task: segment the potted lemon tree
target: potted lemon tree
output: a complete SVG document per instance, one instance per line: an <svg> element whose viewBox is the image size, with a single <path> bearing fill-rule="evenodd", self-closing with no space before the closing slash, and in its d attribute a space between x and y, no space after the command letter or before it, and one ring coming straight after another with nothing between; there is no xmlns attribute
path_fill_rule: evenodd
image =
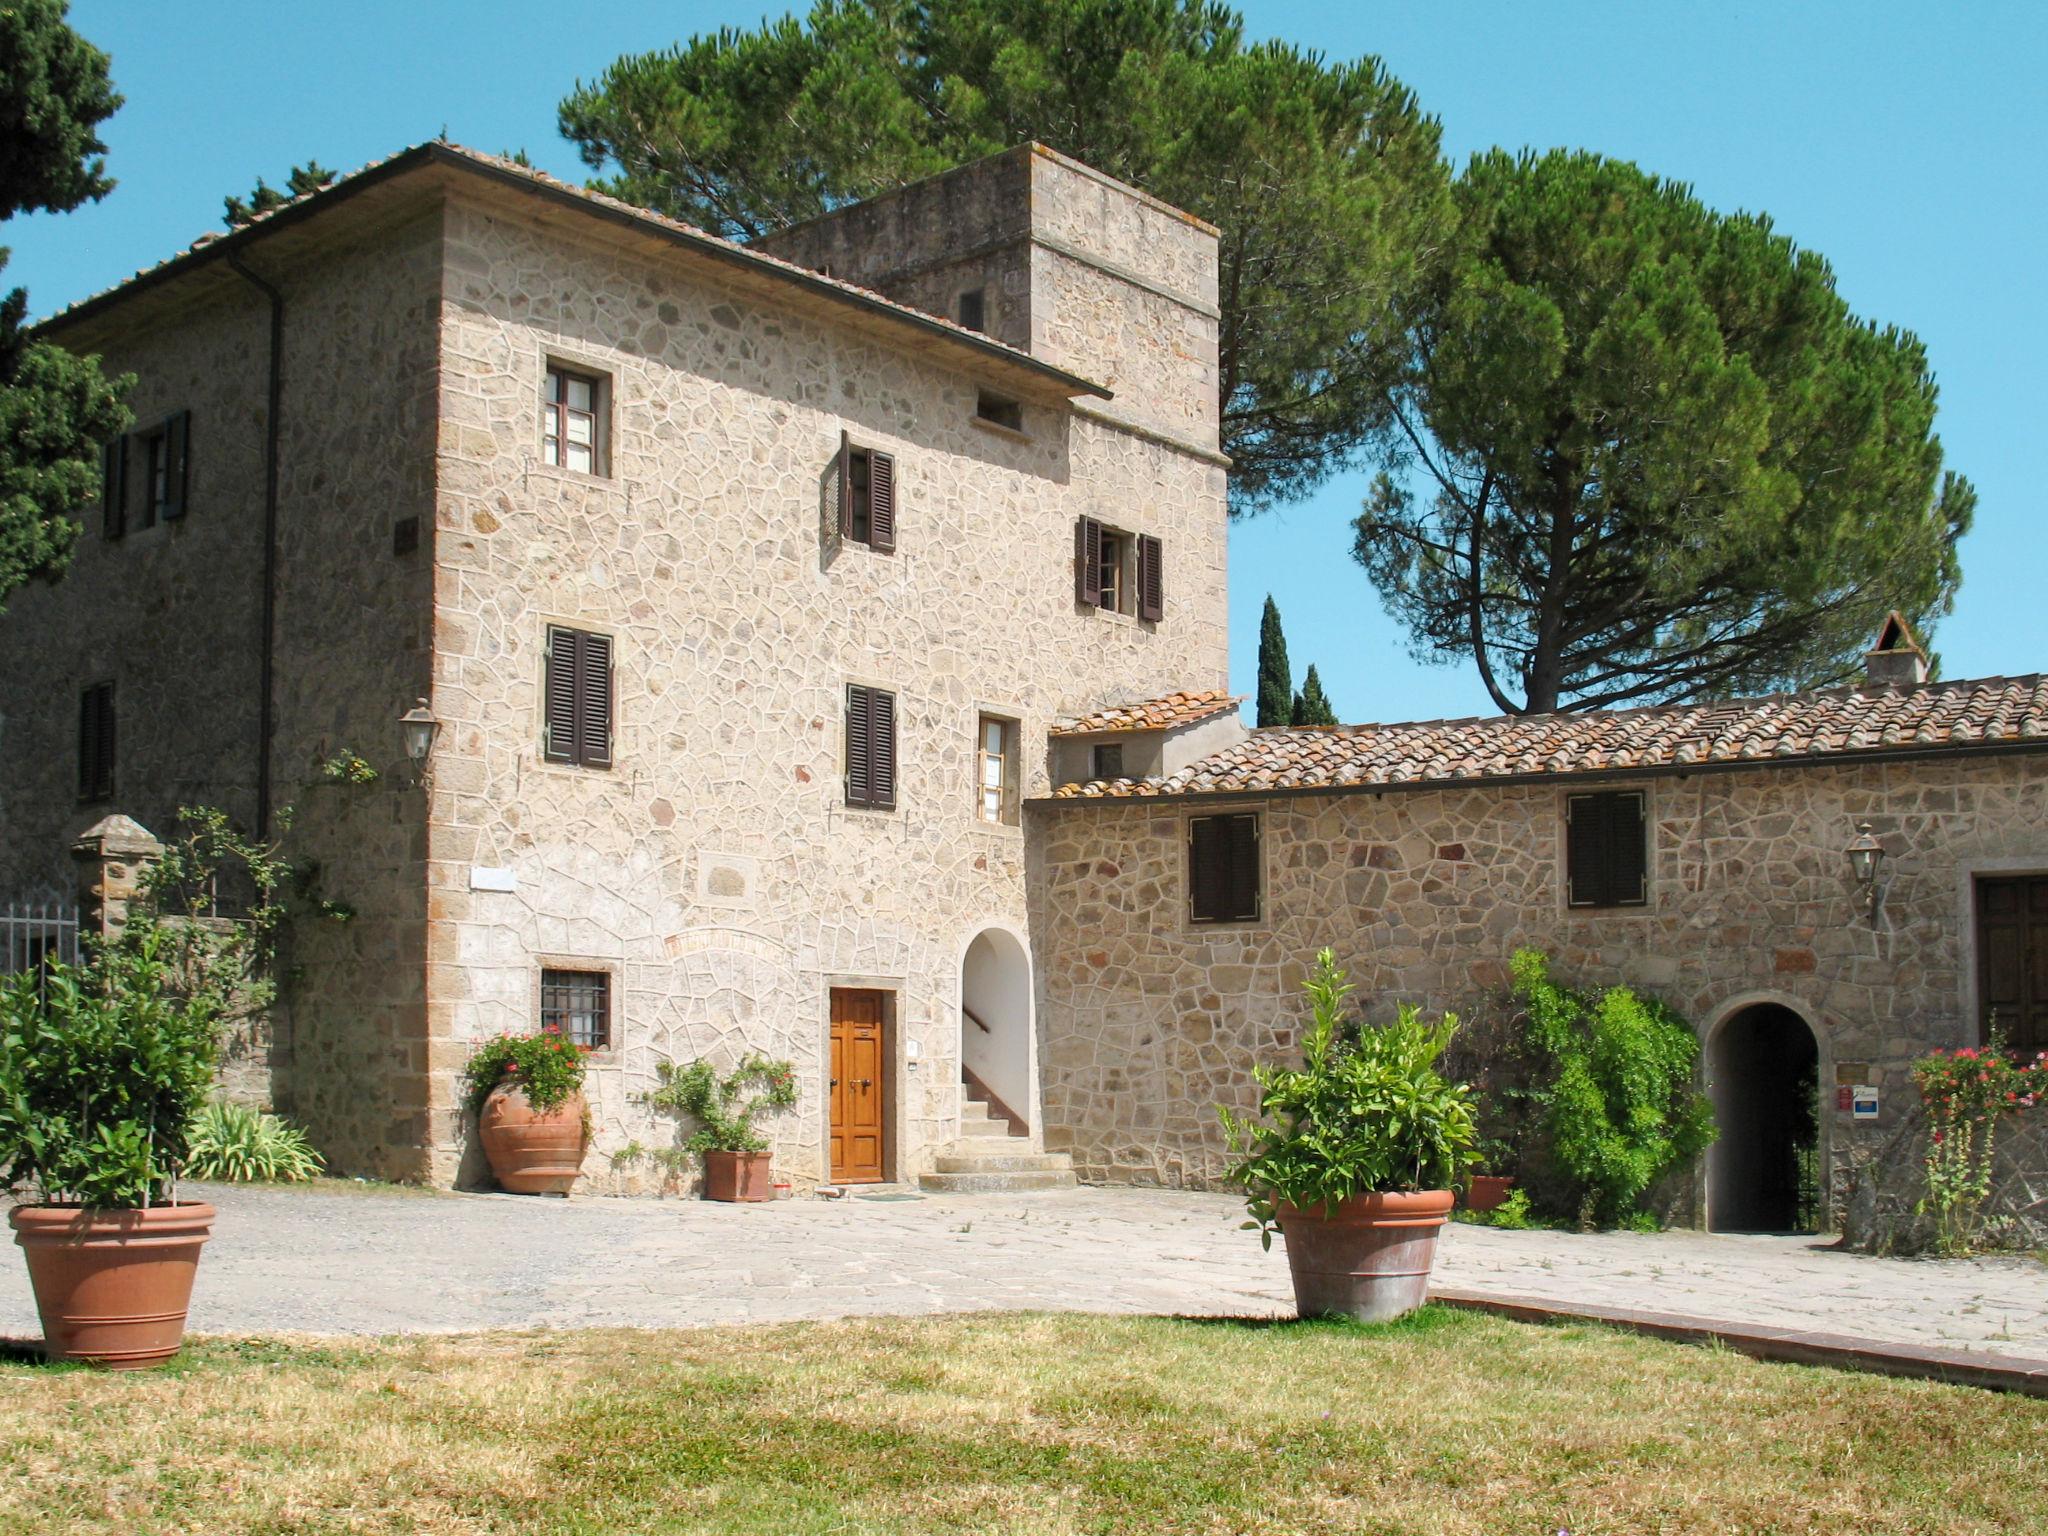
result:
<svg viewBox="0 0 2048 1536"><path fill-rule="evenodd" d="M1249 1222L1269 1248L1275 1230L1283 1235L1300 1316L1337 1314L1368 1322L1394 1319L1424 1304L1438 1237L1463 1174L1475 1155L1476 1131L1468 1089L1444 1080L1436 1064L1457 1027L1454 1014L1431 1024L1412 1006L1402 1005L1394 1022L1376 1026L1346 1017L1345 1000L1352 988L1326 948L1303 986L1311 1010L1300 1069L1258 1066L1259 1110L1252 1117L1218 1107L1235 1161L1229 1176L1248 1193Z"/></svg>

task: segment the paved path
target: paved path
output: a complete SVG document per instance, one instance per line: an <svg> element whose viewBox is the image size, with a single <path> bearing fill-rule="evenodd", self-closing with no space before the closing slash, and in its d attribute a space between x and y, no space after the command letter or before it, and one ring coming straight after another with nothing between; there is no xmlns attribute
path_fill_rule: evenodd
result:
<svg viewBox="0 0 2048 1536"><path fill-rule="evenodd" d="M367 1334L508 1327L685 1326L874 1314L920 1314L996 1308L1215 1315L1282 1314L1292 1310L1283 1252L1263 1253L1232 1197L1178 1192L1096 1189L1041 1194L722 1206L699 1202L214 1189L220 1216L201 1268L190 1319L195 1332ZM2031 1260L1940 1262L1885 1260L1829 1251L1803 1238L1517 1232L1448 1227L1435 1279L1456 1290L1657 1312L2048 1360L2048 1266ZM39 1332L23 1266L0 1262L0 1336L34 1338Z"/></svg>

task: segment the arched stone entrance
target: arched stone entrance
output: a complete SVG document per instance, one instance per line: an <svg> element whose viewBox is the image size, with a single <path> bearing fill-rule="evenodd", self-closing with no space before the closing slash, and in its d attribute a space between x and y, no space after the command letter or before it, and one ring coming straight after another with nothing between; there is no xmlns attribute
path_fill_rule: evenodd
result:
<svg viewBox="0 0 2048 1536"><path fill-rule="evenodd" d="M1742 1007L1725 1018L1710 1036L1706 1050L1707 1088L1720 1134L1708 1151L1707 1214L1710 1231L1817 1231L1822 1219L1818 1041L1807 1021L1788 1005L1765 1001Z"/></svg>
<svg viewBox="0 0 2048 1536"><path fill-rule="evenodd" d="M1035 1117L1032 1078L1033 1011L1029 957L1022 942L1006 929L991 927L976 934L963 955L960 981L962 1075L968 1097L986 1103L992 1117L1007 1119L1015 1133L1030 1133Z"/></svg>

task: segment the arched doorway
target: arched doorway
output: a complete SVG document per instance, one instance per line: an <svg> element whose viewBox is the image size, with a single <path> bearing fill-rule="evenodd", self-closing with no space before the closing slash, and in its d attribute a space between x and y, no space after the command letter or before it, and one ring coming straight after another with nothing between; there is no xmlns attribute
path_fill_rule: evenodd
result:
<svg viewBox="0 0 2048 1536"><path fill-rule="evenodd" d="M1719 1133L1708 1154L1708 1227L1715 1231L1794 1232L1818 1230L1821 1218L1818 1080L1819 1051L1814 1033L1798 1012L1779 1003L1764 1002L1746 1006L1725 1019L1710 1037L1707 1053L1707 1085Z"/></svg>
<svg viewBox="0 0 2048 1536"><path fill-rule="evenodd" d="M960 981L962 1077L967 1097L988 1104L990 1116L1008 1120L1014 1132L1027 1135L1031 1129L1032 993L1029 959L1021 940L1003 928L989 928L976 935L963 955Z"/></svg>

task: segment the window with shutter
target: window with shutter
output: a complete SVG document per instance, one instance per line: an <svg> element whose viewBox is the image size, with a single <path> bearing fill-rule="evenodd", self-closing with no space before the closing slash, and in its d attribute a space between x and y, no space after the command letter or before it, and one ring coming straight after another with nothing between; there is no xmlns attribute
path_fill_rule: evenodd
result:
<svg viewBox="0 0 2048 1536"><path fill-rule="evenodd" d="M850 806L884 810L895 809L897 761L895 694L881 689L850 683L847 690L845 802Z"/></svg>
<svg viewBox="0 0 2048 1536"><path fill-rule="evenodd" d="M1568 906L1579 910L1647 905L1648 863L1646 797L1638 792L1599 792L1566 797L1566 892Z"/></svg>
<svg viewBox="0 0 2048 1536"><path fill-rule="evenodd" d="M613 647L611 637L557 626L549 626L545 660L543 757L548 761L594 768L610 768L613 764L614 706Z"/></svg>
<svg viewBox="0 0 2048 1536"><path fill-rule="evenodd" d="M1101 606L1101 553L1102 527L1098 521L1084 517L1076 521L1076 600L1080 605L1093 608Z"/></svg>
<svg viewBox="0 0 2048 1536"><path fill-rule="evenodd" d="M146 530L156 525L165 507L168 490L168 445L166 433L161 427L141 437L144 477L141 497L134 524L136 530Z"/></svg>
<svg viewBox="0 0 2048 1536"><path fill-rule="evenodd" d="M124 433L103 445L101 493L104 537L117 540L125 533L127 452L128 438Z"/></svg>
<svg viewBox="0 0 2048 1536"><path fill-rule="evenodd" d="M116 731L114 684L110 681L94 684L82 690L80 701L78 772L79 798L84 801L98 801L112 798L115 789Z"/></svg>
<svg viewBox="0 0 2048 1536"><path fill-rule="evenodd" d="M170 417L163 428L165 462L163 496L160 512L165 521L175 521L185 515L190 435L190 411L185 411Z"/></svg>
<svg viewBox="0 0 2048 1536"><path fill-rule="evenodd" d="M1189 915L1193 923L1237 923L1258 921L1261 895L1258 816L1253 813L1195 817L1189 820L1188 869Z"/></svg>
<svg viewBox="0 0 2048 1536"><path fill-rule="evenodd" d="M894 553L897 540L897 479L893 455L853 444L843 432L839 460L839 534L842 541L865 544L878 553Z"/></svg>

